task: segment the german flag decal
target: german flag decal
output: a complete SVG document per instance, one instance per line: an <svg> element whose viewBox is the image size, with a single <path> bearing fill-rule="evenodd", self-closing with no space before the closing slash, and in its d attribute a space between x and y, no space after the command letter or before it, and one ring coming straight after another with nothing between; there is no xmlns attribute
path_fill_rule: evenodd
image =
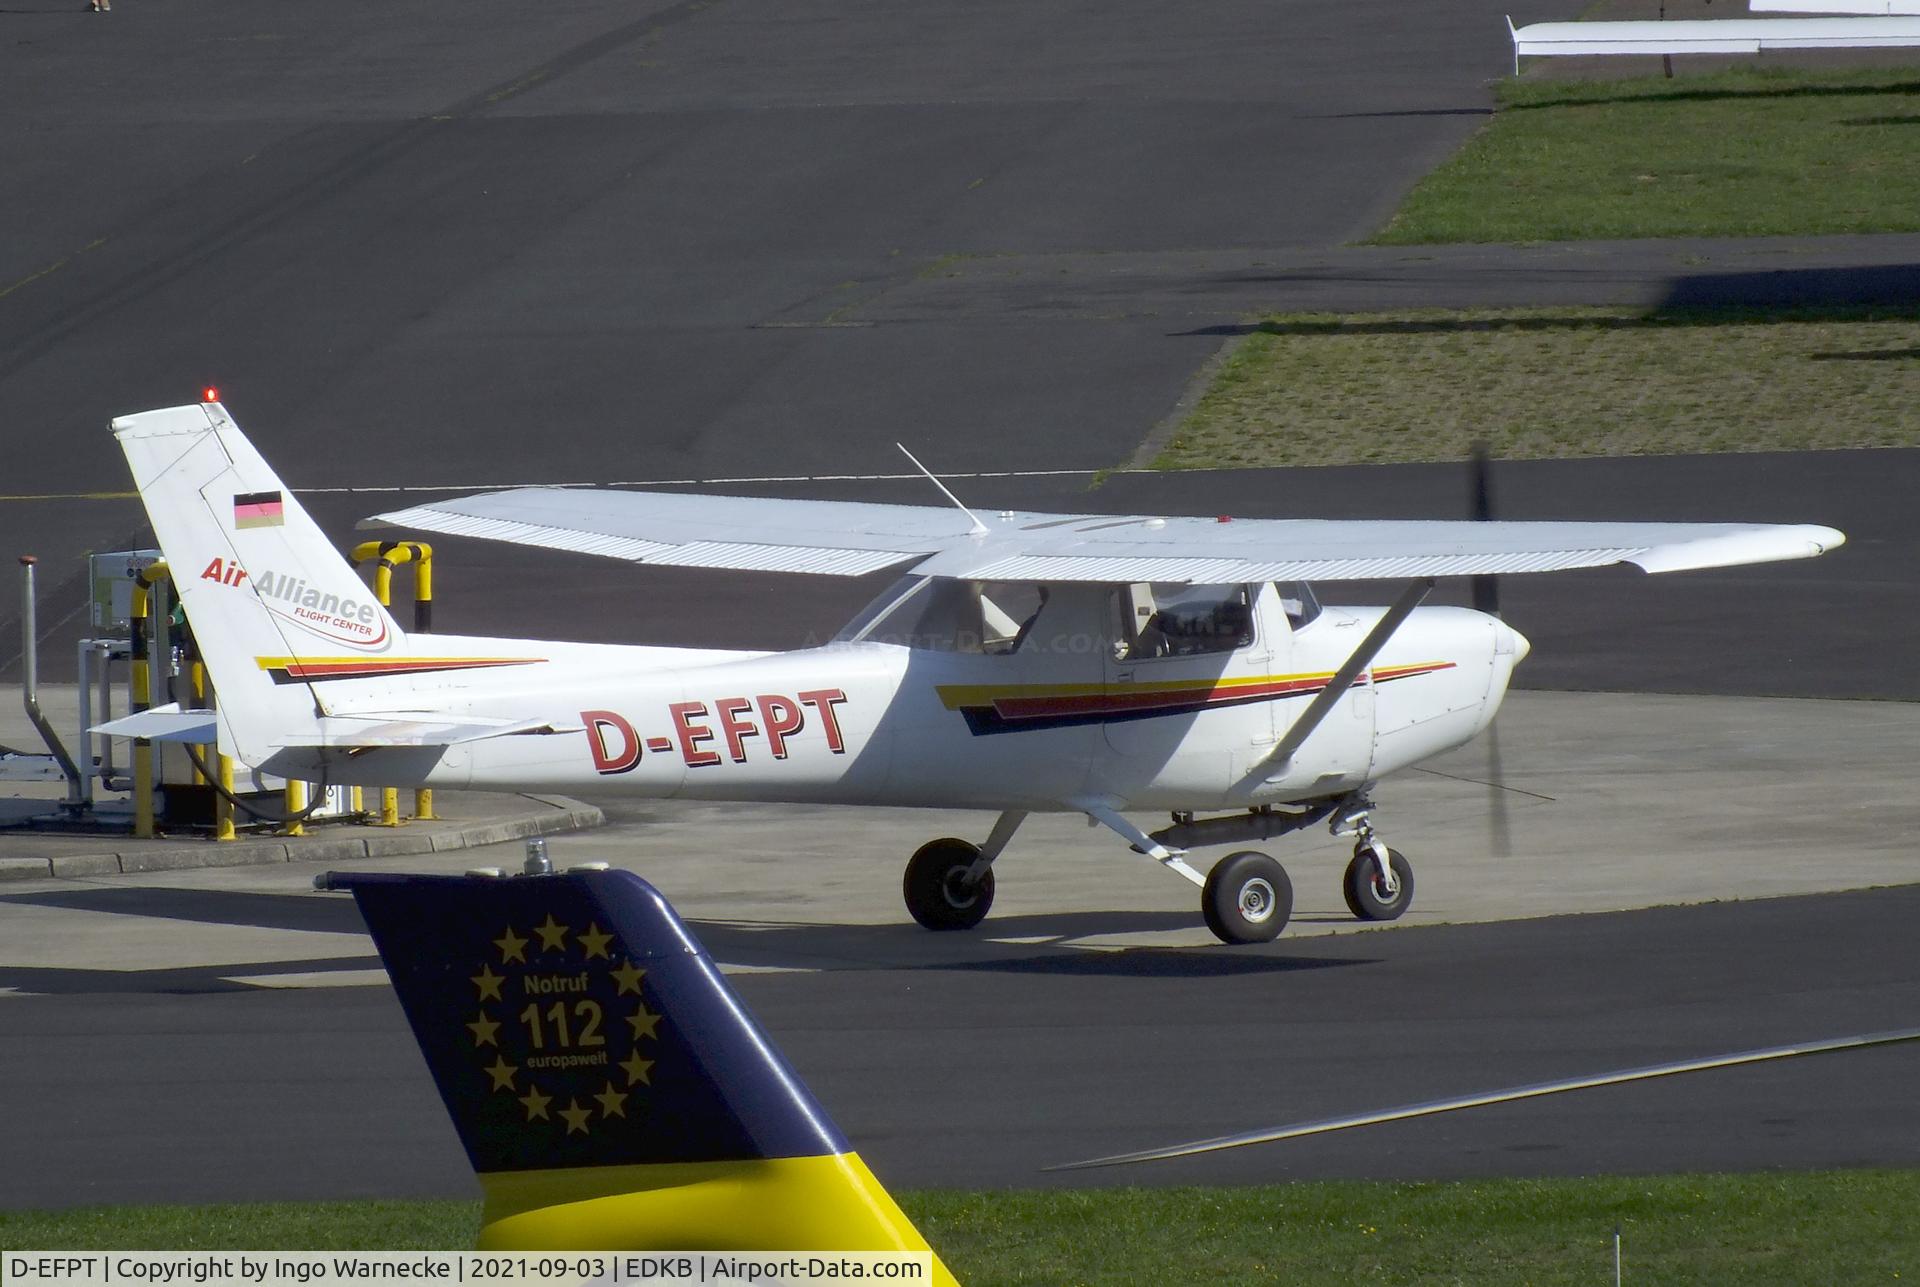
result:
<svg viewBox="0 0 1920 1287"><path fill-rule="evenodd" d="M234 527L241 530L284 525L284 500L282 491L273 491L239 494L234 496Z"/></svg>
<svg viewBox="0 0 1920 1287"><path fill-rule="evenodd" d="M1182 715L1264 701L1311 696L1323 690L1332 678L1331 672L1304 675L1252 676L1145 684L1112 684L983 686L948 685L937 688L945 708L960 712L975 735L1133 721L1156 717ZM1377 685L1453 668L1455 662L1439 661L1375 668L1372 681Z"/></svg>
<svg viewBox="0 0 1920 1287"><path fill-rule="evenodd" d="M256 664L280 685L363 678L391 678L409 675L536 664L546 661L538 657L483 658L411 657L384 659L349 657L256 657Z"/></svg>

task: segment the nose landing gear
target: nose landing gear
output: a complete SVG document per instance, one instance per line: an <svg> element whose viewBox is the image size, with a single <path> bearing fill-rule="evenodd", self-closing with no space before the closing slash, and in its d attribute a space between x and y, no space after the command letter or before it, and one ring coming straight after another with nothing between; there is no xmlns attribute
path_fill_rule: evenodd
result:
<svg viewBox="0 0 1920 1287"><path fill-rule="evenodd" d="M1342 887L1347 906L1358 919L1380 922L1397 920L1411 904L1415 882L1411 865L1399 851L1388 848L1379 838L1369 819L1370 800L1356 799L1350 808L1336 815L1330 829L1336 835L1354 834L1356 841L1353 856L1343 875Z"/></svg>

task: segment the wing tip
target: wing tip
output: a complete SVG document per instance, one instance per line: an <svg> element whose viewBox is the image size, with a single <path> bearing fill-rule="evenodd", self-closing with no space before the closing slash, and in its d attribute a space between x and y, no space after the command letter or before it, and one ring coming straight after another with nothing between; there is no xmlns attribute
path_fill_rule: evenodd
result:
<svg viewBox="0 0 1920 1287"><path fill-rule="evenodd" d="M1818 558L1847 543L1844 532L1826 525L1760 525L1699 540L1657 546L1625 560L1652 574Z"/></svg>

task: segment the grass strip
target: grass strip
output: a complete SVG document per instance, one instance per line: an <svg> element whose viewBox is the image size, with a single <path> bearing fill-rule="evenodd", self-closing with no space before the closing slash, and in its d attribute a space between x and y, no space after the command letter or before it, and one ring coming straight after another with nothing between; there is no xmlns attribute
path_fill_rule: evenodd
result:
<svg viewBox="0 0 1920 1287"><path fill-rule="evenodd" d="M1909 446L1920 444L1920 316L1859 309L1799 313L1675 312L1651 314L1605 307L1271 316L1240 341L1152 465L1167 469L1451 460L1464 458L1473 440L1485 440L1496 458L1534 458Z"/></svg>
<svg viewBox="0 0 1920 1287"><path fill-rule="evenodd" d="M1858 1170L1831 1172L1418 1183L1336 1182L1243 1187L904 1193L901 1203L965 1284L1154 1284L1285 1282L1291 1284L1518 1282L1551 1285L1610 1281L1613 1228L1621 1227L1627 1280L1638 1284L1895 1282L1920 1275L1920 1171ZM0 1249L230 1248L284 1250L449 1248L471 1245L478 1221L477 1202L375 1202L245 1206L101 1208L66 1212L0 1212Z"/></svg>
<svg viewBox="0 0 1920 1287"><path fill-rule="evenodd" d="M1420 182L1374 242L1384 244L1854 233L1920 230L1920 67L1842 71L1744 67L1707 74L1608 81L1515 78L1497 84L1498 113L1453 158Z"/></svg>

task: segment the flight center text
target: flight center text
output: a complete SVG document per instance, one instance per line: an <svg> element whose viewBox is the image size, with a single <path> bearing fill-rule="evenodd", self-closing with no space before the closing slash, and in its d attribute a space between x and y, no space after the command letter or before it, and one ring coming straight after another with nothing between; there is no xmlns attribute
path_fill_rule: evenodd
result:
<svg viewBox="0 0 1920 1287"><path fill-rule="evenodd" d="M848 700L842 689L815 689L792 694L767 694L718 697L710 701L683 701L666 706L665 732L642 734L628 718L610 709L580 711L595 769L602 775L623 774L639 766L643 753L676 754L690 770L747 761L751 755L766 755L779 762L790 758L791 742L811 727L818 728L828 753L841 756L847 750L837 708Z"/></svg>

